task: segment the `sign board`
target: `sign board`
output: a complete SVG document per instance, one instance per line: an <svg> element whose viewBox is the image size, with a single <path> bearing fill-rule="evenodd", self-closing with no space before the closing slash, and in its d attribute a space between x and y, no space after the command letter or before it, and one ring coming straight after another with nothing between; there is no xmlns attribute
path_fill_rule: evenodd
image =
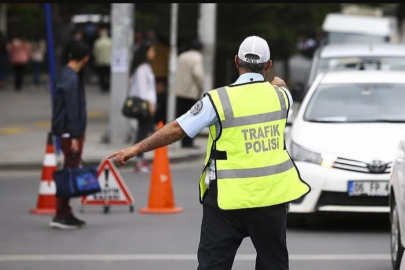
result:
<svg viewBox="0 0 405 270"><path fill-rule="evenodd" d="M127 51L125 50L115 50L114 52L113 50L111 62L112 72L123 73L123 72L127 72L128 68L128 65L127 60L128 62Z"/></svg>
<svg viewBox="0 0 405 270"><path fill-rule="evenodd" d="M81 202L82 205L100 205L104 206L115 205L134 205L134 199L130 191L126 185L122 177L116 167L109 159L104 159L98 168L98 172L97 174L99 183L102 189L101 192L82 197Z"/></svg>

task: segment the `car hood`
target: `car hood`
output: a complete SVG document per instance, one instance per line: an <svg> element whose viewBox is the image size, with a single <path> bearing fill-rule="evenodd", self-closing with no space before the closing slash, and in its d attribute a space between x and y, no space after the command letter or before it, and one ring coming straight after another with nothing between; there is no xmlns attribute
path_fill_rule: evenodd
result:
<svg viewBox="0 0 405 270"><path fill-rule="evenodd" d="M291 140L297 144L307 149L320 153L333 154L339 157L367 162L378 159L387 162L393 161L398 144L405 133L405 124L399 123L353 123L349 124L339 123L316 123L295 121L294 125L291 130Z"/></svg>

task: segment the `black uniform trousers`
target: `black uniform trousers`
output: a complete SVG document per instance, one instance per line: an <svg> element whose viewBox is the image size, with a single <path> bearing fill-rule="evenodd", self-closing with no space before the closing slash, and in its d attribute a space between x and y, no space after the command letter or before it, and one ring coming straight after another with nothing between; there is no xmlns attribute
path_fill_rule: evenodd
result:
<svg viewBox="0 0 405 270"><path fill-rule="evenodd" d="M203 205L203 214L201 230L200 242L198 250L198 270L231 270L237 250L245 237L250 237L257 253L255 270L289 270L288 253L286 242L286 221L288 208L288 204L283 204L267 207L232 210L222 210L218 207L217 200L217 181L212 181Z"/></svg>

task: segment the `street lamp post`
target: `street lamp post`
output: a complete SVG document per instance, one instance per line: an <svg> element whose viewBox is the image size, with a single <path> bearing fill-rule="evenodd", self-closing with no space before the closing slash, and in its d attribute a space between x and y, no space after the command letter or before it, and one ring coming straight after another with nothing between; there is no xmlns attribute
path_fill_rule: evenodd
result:
<svg viewBox="0 0 405 270"><path fill-rule="evenodd" d="M175 79L177 67L177 41L178 7L178 3L171 3L171 17L170 40L170 47L169 70L168 90L167 119L167 123L174 120L176 116L175 110L176 108L176 98L175 83Z"/></svg>
<svg viewBox="0 0 405 270"><path fill-rule="evenodd" d="M113 3L111 11L112 32L112 48L111 71L111 86L110 93L111 97L110 102L110 120L108 141L111 143L123 143L127 138L129 129L128 126L128 120L122 116L121 112L122 106L127 94L129 83L129 60L132 54L130 47L133 41L134 9L134 4L119 4Z"/></svg>
<svg viewBox="0 0 405 270"><path fill-rule="evenodd" d="M216 14L217 4L213 3L201 3L200 6L200 13L198 23L198 35L200 39L204 45L203 57L204 61L205 77L204 88L204 92L206 92L213 89L215 54L216 32Z"/></svg>

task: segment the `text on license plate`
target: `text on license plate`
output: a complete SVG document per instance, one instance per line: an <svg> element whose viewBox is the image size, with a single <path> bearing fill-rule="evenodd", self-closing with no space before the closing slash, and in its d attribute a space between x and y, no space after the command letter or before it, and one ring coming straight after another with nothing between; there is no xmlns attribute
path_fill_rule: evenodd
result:
<svg viewBox="0 0 405 270"><path fill-rule="evenodd" d="M351 196L384 196L388 196L389 194L389 182L387 181L349 181L348 186L348 195Z"/></svg>

